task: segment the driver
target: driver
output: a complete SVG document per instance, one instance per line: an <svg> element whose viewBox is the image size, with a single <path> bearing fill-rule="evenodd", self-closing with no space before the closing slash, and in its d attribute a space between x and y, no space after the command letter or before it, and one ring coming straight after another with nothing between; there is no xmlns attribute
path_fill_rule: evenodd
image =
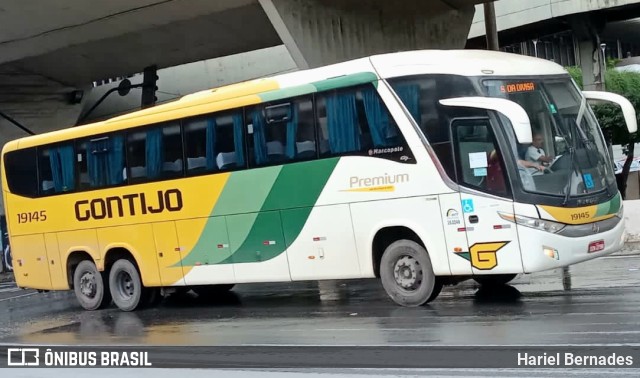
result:
<svg viewBox="0 0 640 378"><path fill-rule="evenodd" d="M553 161L553 157L545 155L545 152L543 148L544 138L541 133L535 133L533 136L532 145L527 148L525 155L525 160L528 162L546 165L550 162ZM540 174L539 167L528 167L531 174Z"/></svg>
<svg viewBox="0 0 640 378"><path fill-rule="evenodd" d="M546 156L543 148L544 140L544 136L540 133L535 133L533 137L532 144L533 145L529 146L525 154L525 160L536 163L548 163L552 161L554 157Z"/></svg>

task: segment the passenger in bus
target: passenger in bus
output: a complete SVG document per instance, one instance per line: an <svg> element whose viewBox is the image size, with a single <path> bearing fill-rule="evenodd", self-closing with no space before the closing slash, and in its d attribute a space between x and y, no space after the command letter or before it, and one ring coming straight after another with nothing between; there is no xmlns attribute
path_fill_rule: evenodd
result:
<svg viewBox="0 0 640 378"><path fill-rule="evenodd" d="M487 172L487 189L493 192L506 192L506 185L504 179L505 176L502 170L502 167L500 163L500 157L497 151L494 150L489 154ZM531 176L531 173L527 170L532 169L536 172L542 172L545 168L538 164L517 158L517 167L525 190L535 190L535 184Z"/></svg>

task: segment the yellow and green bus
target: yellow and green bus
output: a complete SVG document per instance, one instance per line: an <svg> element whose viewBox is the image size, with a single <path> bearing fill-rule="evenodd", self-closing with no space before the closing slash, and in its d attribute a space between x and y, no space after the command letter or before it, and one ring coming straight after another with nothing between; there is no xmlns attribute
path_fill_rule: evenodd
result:
<svg viewBox="0 0 640 378"><path fill-rule="evenodd" d="M616 186L610 155L586 98L617 102L623 109L630 132L636 129L634 108L622 97L600 92L581 93L561 66L543 60L498 52L466 51L418 51L381 55L200 92L171 102L104 121L11 141L2 150L2 186L16 280L19 287L46 290L73 290L81 306L90 311L114 304L127 312L155 302L162 290L191 289L201 295L217 295L240 283L369 278L379 277L392 300L403 306L418 306L435 299L444 285L471 278L483 284L508 282L517 274L561 267L614 252L622 246L624 230L621 199ZM549 161L531 161L531 147Z"/></svg>

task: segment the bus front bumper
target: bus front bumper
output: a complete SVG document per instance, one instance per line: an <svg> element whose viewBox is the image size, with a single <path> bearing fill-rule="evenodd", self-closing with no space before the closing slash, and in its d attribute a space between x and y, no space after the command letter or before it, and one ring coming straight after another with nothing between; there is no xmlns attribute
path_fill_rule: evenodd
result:
<svg viewBox="0 0 640 378"><path fill-rule="evenodd" d="M518 226L518 232L522 253L524 273L529 273L564 267L613 253L623 248L625 235L625 224L624 219L619 219L613 228L598 233L598 228L590 224L582 226L582 230L587 229L591 231L588 235L571 237L565 235L546 232L523 226Z"/></svg>

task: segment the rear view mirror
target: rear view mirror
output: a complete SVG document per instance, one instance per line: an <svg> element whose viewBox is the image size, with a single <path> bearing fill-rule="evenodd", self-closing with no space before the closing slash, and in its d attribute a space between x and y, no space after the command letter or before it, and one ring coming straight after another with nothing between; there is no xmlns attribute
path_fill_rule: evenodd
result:
<svg viewBox="0 0 640 378"><path fill-rule="evenodd" d="M635 133L637 130L637 123L636 112L632 104L624 97L614 93L601 91L582 91L583 95L589 100L617 104L621 108L626 125L629 133Z"/></svg>
<svg viewBox="0 0 640 378"><path fill-rule="evenodd" d="M508 118L512 126L519 144L528 144L532 143L532 134L530 120L525 110L518 104L512 101L500 98L480 97L463 97L461 98L456 98L440 100L440 104L452 107L473 108L490 110L498 112Z"/></svg>

